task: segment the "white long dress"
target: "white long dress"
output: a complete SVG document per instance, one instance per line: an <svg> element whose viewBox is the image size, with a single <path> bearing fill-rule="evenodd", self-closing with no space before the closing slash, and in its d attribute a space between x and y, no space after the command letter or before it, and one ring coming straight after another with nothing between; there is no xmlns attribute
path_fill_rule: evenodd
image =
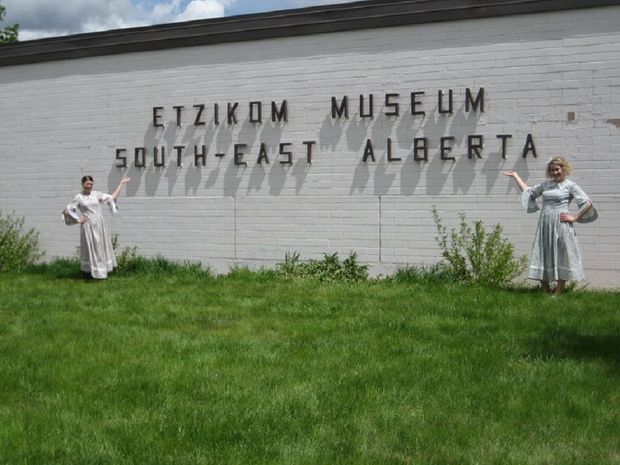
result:
<svg viewBox="0 0 620 465"><path fill-rule="evenodd" d="M82 216L86 217L88 221L81 224L80 244L81 258L81 271L88 273L95 279L107 279L107 273L113 270L117 265L109 232L101 208L102 203L108 204L112 211L116 213L116 204L111 195L96 191L92 191L87 195L81 193L76 195L73 200L67 207L66 212L76 208Z"/></svg>
<svg viewBox="0 0 620 465"><path fill-rule="evenodd" d="M522 195L522 203L529 213L535 212L540 209L536 203L535 199L542 196L542 206L532 250L528 278L550 282L561 280L568 281L578 281L584 279L584 275L581 254L573 224L560 221L560 214L568 211L569 204L573 199L577 204L579 208L585 207L590 200L581 188L571 180L567 179L561 182L547 181L525 190ZM590 222L597 218L596 208L592 207L581 219L580 222Z"/></svg>

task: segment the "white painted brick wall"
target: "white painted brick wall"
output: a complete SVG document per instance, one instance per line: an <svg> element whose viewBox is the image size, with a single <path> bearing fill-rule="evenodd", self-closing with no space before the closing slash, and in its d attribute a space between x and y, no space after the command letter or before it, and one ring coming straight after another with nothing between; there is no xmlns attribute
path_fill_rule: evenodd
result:
<svg viewBox="0 0 620 465"><path fill-rule="evenodd" d="M520 253L529 254L537 217L521 210L517 190L500 172L516 168L529 183L542 182L547 158L560 152L574 162L574 179L592 196L601 214L597 223L577 226L589 283L606 286L620 283L619 201L620 129L609 120L620 119L620 6L554 13L473 20L178 49L0 68L0 209L25 215L29 226L38 228L48 257L72 255L80 232L61 223L60 211L78 189L81 175L93 174L98 190L112 191L123 173L133 178L110 225L123 246L138 246L140 253L200 261L221 271L236 263L262 267L282 260L287 251L297 251L305 258L319 258L325 253L354 251L377 270L405 264L433 263L439 259L430 209L435 204L447 226L457 225L459 212L490 225L500 222ZM152 157L143 170L133 166L133 146L166 146L168 167L154 167ZM183 105L190 111L195 104L207 104L206 127L194 127L189 111L178 129L172 105ZM477 89L485 88L485 113L464 113L465 88ZM484 134L485 147L481 161L466 158L466 143L469 134ZM348 96L351 106L349 120L331 119L331 97ZM429 162L423 164L412 159L412 138L429 137ZM288 100L289 123L272 123L269 119L270 102ZM438 114L437 91L454 89L454 115ZM359 94L375 97L375 119L361 119L357 113ZM401 117L385 117L384 93L400 93ZM442 136L454 136L453 162L439 160L439 141ZM294 155L292 166L278 164L277 145L290 141ZM411 116L409 93L421 90L425 118ZM248 120L248 103L261 100L265 122L256 125ZM207 167L193 167L193 144L208 146ZM539 157L520 158L527 134L533 133ZM127 147L130 167L125 171L115 167L115 148ZM226 125L226 102L239 102L238 125ZM233 146L246 143L245 168L233 165ZM163 130L152 125L152 106L164 106ZM366 139L373 139L377 161L362 162ZM498 134L512 134L505 161L501 158ZM312 165L306 164L303 141L316 140ZM174 145L188 145L182 168L176 167ZM270 164L256 164L261 141L268 145ZM388 136L400 161L388 162L385 151ZM213 125L212 104L219 103L221 125ZM568 112L575 112L575 121L568 121Z"/></svg>

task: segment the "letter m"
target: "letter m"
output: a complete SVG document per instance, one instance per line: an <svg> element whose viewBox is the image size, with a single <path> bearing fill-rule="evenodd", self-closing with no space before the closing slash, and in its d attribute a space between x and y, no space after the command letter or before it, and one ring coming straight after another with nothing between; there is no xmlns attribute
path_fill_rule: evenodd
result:
<svg viewBox="0 0 620 465"><path fill-rule="evenodd" d="M340 105L339 106L336 97L331 97L332 107L332 118L336 120L336 116L341 118L344 115L345 118L349 119L348 106L348 100L347 96L344 96Z"/></svg>
<svg viewBox="0 0 620 465"><path fill-rule="evenodd" d="M473 110L478 110L478 106L480 112L484 112L484 88L480 88L475 100L473 99L471 90L468 87L466 90L466 111L469 112L470 110L470 105Z"/></svg>

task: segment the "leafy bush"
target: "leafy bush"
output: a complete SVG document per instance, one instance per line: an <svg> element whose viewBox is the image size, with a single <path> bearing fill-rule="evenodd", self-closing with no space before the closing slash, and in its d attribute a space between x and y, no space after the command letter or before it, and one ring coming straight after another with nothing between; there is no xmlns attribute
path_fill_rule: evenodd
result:
<svg viewBox="0 0 620 465"><path fill-rule="evenodd" d="M368 279L368 265L363 265L359 263L355 252L351 252L345 260L340 261L337 253L329 254L324 254L323 260L310 260L306 262L301 261L299 253L295 252L290 252L286 254L284 262L277 265L276 270L280 275L290 277L309 277L317 279L322 282L335 281L353 282L364 281Z"/></svg>
<svg viewBox="0 0 620 465"><path fill-rule="evenodd" d="M14 212L8 215L4 215L0 210L0 272L20 270L29 265L33 264L44 255L39 246L39 233L33 229L26 229L24 226L25 218L16 216Z"/></svg>
<svg viewBox="0 0 620 465"><path fill-rule="evenodd" d="M115 253L118 267L123 269L132 268L136 266L136 262L138 258L137 251L137 246L131 247L126 247L121 250L120 255L116 252L120 248L120 244L118 234L114 234L112 237L112 246Z"/></svg>
<svg viewBox="0 0 620 465"><path fill-rule="evenodd" d="M524 256L515 257L514 247L508 240L503 237L503 230L500 224L496 224L490 233L486 231L482 221L478 220L474 222L473 228L467 223L465 214L459 214L460 224L458 230L453 228L449 233L443 224L435 206L432 212L437 231L436 241L441 250L444 259L440 266L457 281L472 282L494 285L505 285L524 270L528 259Z"/></svg>

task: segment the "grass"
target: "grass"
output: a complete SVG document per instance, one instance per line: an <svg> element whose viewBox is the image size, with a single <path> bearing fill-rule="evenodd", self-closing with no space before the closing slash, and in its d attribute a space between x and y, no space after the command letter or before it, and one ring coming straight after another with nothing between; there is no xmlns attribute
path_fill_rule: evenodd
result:
<svg viewBox="0 0 620 465"><path fill-rule="evenodd" d="M103 282L82 281L66 263L20 273L0 275L0 464L220 464L408 464L441 465L620 464L620 292L573 292L555 300L526 288L497 290L451 283L392 280L350 284L322 283L309 279L284 279L271 272L236 271L227 276L214 277L191 268L113 277Z"/></svg>

